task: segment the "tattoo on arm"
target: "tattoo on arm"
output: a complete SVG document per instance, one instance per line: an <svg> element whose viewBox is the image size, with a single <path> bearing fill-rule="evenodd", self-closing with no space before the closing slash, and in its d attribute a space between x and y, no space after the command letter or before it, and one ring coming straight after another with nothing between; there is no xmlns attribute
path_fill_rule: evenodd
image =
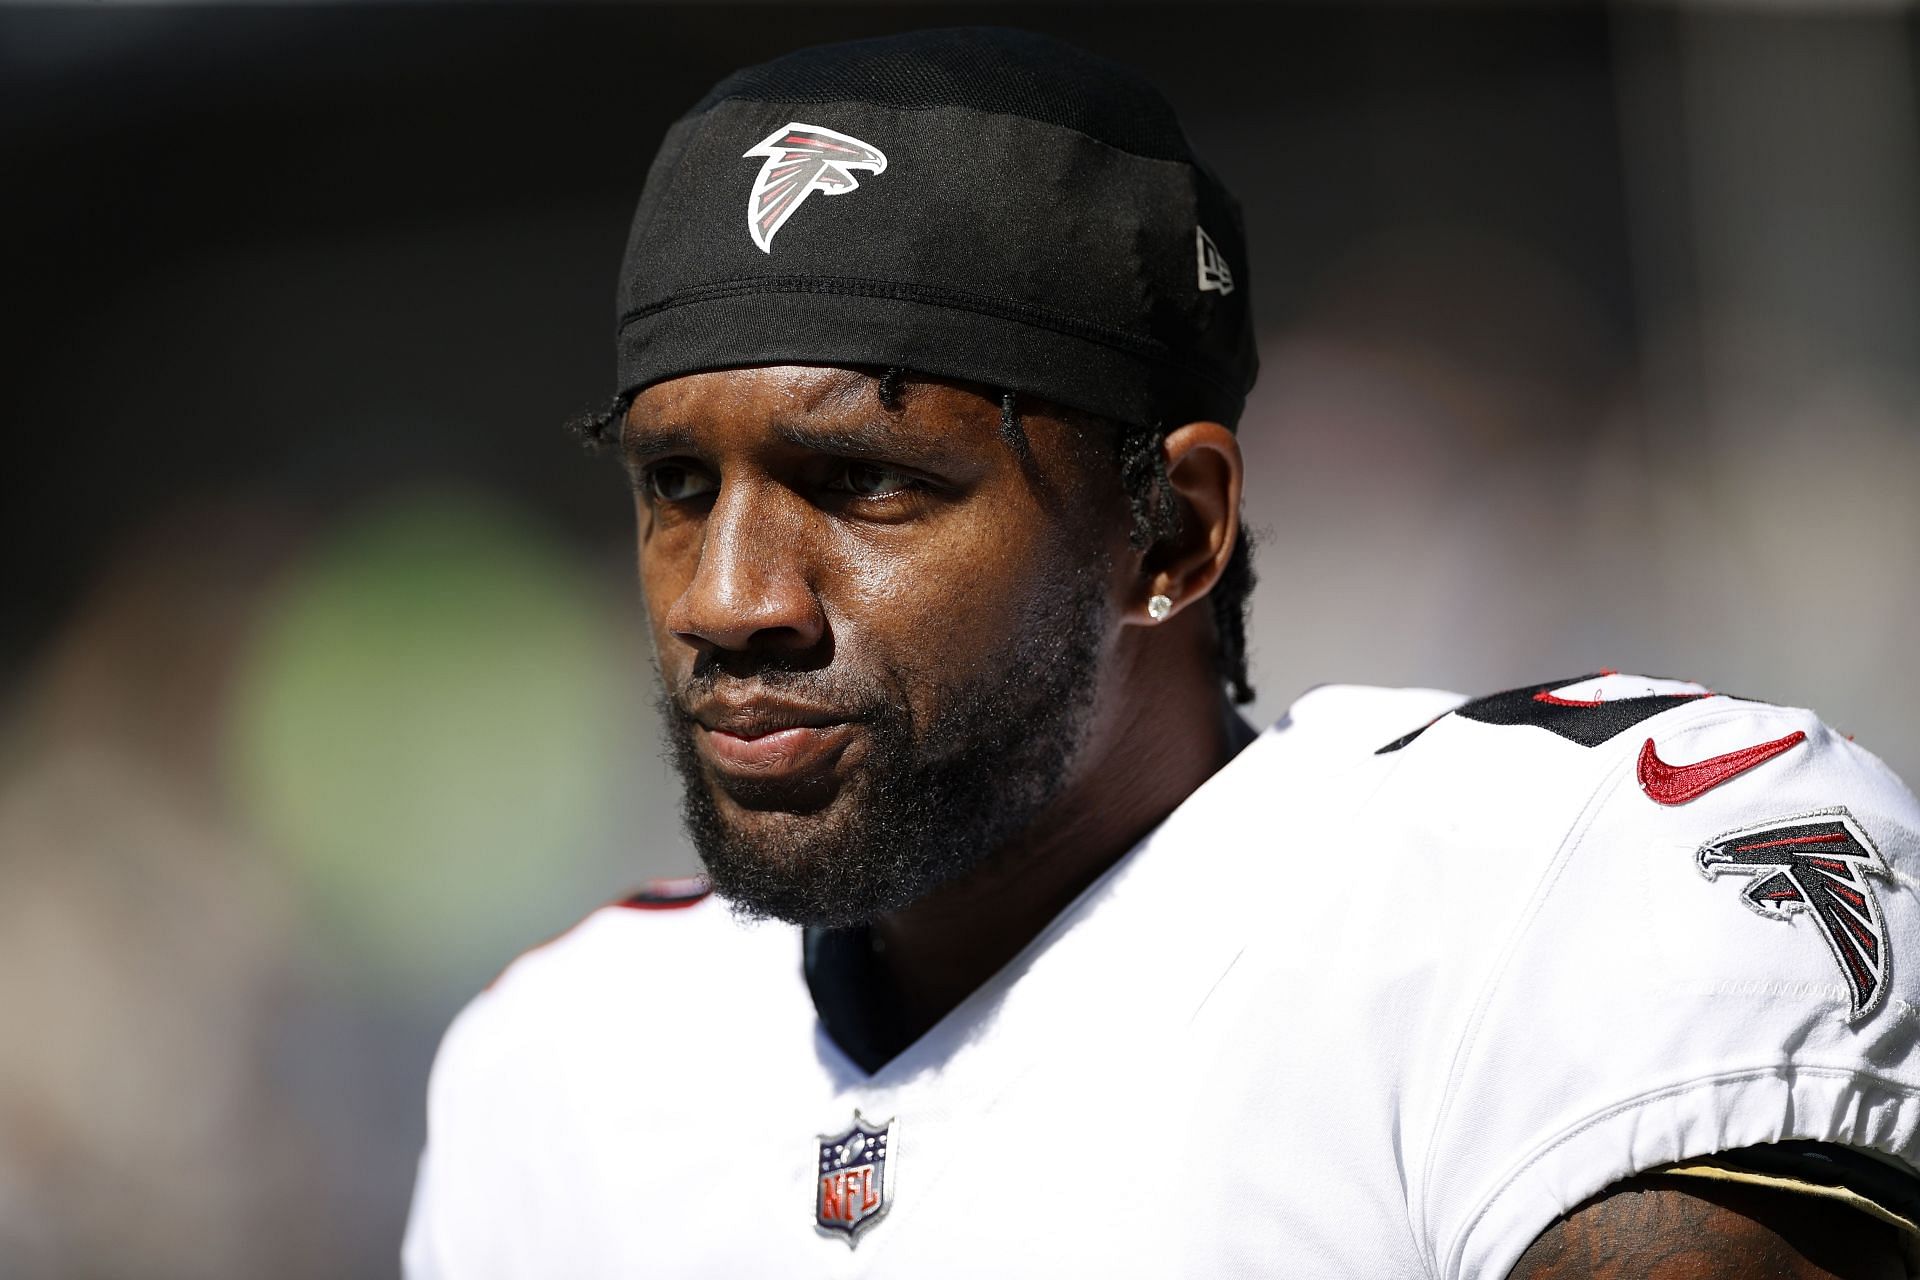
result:
<svg viewBox="0 0 1920 1280"><path fill-rule="evenodd" d="M1509 1280L1732 1280L1759 1277L1782 1280L1901 1280L1906 1275L1893 1228L1845 1204L1770 1188L1646 1175L1623 1182L1566 1214L1540 1235L1509 1274Z"/></svg>

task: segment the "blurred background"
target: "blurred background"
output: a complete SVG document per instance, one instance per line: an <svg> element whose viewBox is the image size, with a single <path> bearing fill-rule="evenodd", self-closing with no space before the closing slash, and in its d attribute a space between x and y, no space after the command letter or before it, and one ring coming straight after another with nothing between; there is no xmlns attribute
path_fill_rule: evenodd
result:
<svg viewBox="0 0 1920 1280"><path fill-rule="evenodd" d="M998 21L1053 32L1149 72L1248 208L1264 373L1244 423L1251 523L1263 533L1253 642L1261 721L1315 682L1355 681L1489 691L1612 665L1816 708L1911 779L1920 769L1920 101L1920 22L1910 7L1445 5L338 5L0 8L0 410L8 427L0 510L0 1274L9 1277L343 1277L393 1274L434 1046L449 1017L512 956L644 878L690 867L655 733L623 478L559 427L610 392L613 272L644 171L664 127L724 72L803 44L921 26Z"/></svg>

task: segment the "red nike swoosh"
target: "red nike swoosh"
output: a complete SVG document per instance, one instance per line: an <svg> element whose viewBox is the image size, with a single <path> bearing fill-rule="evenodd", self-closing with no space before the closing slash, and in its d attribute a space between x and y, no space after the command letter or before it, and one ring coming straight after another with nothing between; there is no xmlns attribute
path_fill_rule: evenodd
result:
<svg viewBox="0 0 1920 1280"><path fill-rule="evenodd" d="M1679 805L1694 799L1716 786L1785 752L1805 739L1805 732L1796 730L1778 739L1682 766L1670 765L1660 759L1653 739L1647 739L1638 760L1638 779L1645 793L1656 802L1665 805Z"/></svg>

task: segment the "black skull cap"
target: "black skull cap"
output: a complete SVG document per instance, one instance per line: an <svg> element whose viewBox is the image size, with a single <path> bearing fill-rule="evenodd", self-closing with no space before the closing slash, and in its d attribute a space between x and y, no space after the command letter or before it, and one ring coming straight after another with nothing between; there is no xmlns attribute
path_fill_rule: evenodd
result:
<svg viewBox="0 0 1920 1280"><path fill-rule="evenodd" d="M1213 420L1235 427L1256 374L1245 235L1238 203L1191 149L1168 102L1137 73L1047 37L1003 28L930 30L806 49L729 76L670 128L649 173L631 229L619 287L618 376L622 394L683 373L784 362L907 369L1019 392L1137 426Z"/></svg>

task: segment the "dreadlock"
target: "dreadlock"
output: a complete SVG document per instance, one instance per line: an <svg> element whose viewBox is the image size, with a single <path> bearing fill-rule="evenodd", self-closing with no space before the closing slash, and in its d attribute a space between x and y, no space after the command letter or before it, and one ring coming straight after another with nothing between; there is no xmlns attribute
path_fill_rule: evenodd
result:
<svg viewBox="0 0 1920 1280"><path fill-rule="evenodd" d="M1163 426L1102 423L1114 438L1121 479L1131 507L1130 545L1139 552L1179 535L1181 519L1180 507L1165 466ZM1228 561L1209 596L1216 633L1215 669L1234 703L1247 704L1255 698L1249 676L1246 638L1248 610L1254 583L1251 536L1243 527ZM1000 392L1001 434L1024 463L1029 457L1029 443L1019 418L1017 393L1007 390ZM886 367L876 385L881 405L890 410L899 408L899 390L909 371L899 366Z"/></svg>
<svg viewBox="0 0 1920 1280"><path fill-rule="evenodd" d="M902 366L890 366L884 370L877 384L877 395L882 406L889 410L897 409L899 405L899 390L907 372Z"/></svg>
<svg viewBox="0 0 1920 1280"><path fill-rule="evenodd" d="M1117 450L1122 482L1129 499L1132 518L1130 545L1138 552L1179 535L1181 510L1165 465L1164 426L1117 424ZM1252 537L1243 525L1227 563L1208 596L1216 633L1215 671L1235 704L1248 704L1255 697L1248 674L1247 617L1255 576L1252 566Z"/></svg>
<svg viewBox="0 0 1920 1280"><path fill-rule="evenodd" d="M637 392L629 391L615 395L604 409L582 413L568 420L565 425L567 430L582 442L584 447L591 452L617 440L621 424Z"/></svg>
<svg viewBox="0 0 1920 1280"><path fill-rule="evenodd" d="M1130 545L1139 552L1179 535L1180 508L1164 463L1164 426L1108 423L1131 513ZM1249 603L1256 579L1252 566L1252 537L1243 526L1228 561L1209 596L1216 633L1215 670L1234 703L1247 704L1255 697L1249 679L1246 637ZM579 415L566 425L590 449L597 449L615 439L635 392L617 394L604 410ZM1017 393L1009 390L999 393L1001 435L1024 463L1030 457L1029 442L1019 418ZM884 369L875 386L880 404L891 411L899 407L901 386L909 371L897 365Z"/></svg>
<svg viewBox="0 0 1920 1280"><path fill-rule="evenodd" d="M1030 463L1031 457L1029 441L1019 418L1017 404L1017 393L1009 390L1001 393L1000 433L1023 464Z"/></svg>

